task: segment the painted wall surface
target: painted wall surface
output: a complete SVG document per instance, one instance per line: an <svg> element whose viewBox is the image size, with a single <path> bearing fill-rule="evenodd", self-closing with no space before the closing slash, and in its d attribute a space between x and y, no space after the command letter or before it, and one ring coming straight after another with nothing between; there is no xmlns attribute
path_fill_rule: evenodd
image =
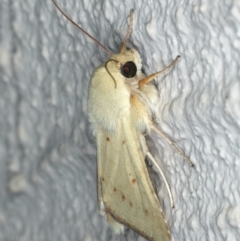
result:
<svg viewBox="0 0 240 241"><path fill-rule="evenodd" d="M156 83L160 96L157 118L159 126L190 158L197 168L192 168L160 137L153 135L149 143L151 149L155 157L164 169L170 184L175 204L174 210L170 206L169 199L161 178L154 172L153 179L158 188L158 194L173 237L174 241L196 240L207 241L238 241L240 236L240 63L240 1L185 1L150 0L146 1L89 1L57 0L58 4L78 23L113 52L117 52L127 30L127 18L131 9L135 9L134 27L129 46L137 49L141 54L145 73L149 74L160 70L180 54L182 60L167 74L157 78ZM96 174L96 153L95 140L89 125L87 114L88 83L95 68L107 60L107 55L94 43L85 36L62 16L56 9L50 0L32 1L15 1L1 0L0 91L0 240L5 241L71 241L144 240L127 228L125 235L117 236L113 234L104 217L100 216L97 209Z"/></svg>

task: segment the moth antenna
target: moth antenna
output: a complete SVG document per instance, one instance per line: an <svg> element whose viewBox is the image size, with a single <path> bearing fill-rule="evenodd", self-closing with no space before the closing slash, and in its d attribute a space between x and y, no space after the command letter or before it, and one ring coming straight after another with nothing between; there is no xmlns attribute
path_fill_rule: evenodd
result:
<svg viewBox="0 0 240 241"><path fill-rule="evenodd" d="M175 65L180 58L180 55L178 55L173 62L162 70L155 73L149 76L148 76L140 81L139 82L139 87L141 90L141 87L151 81L159 75L168 70Z"/></svg>
<svg viewBox="0 0 240 241"><path fill-rule="evenodd" d="M190 166L195 167L195 166L191 161L183 152L180 148L176 146L174 142L170 140L170 138L164 133L153 125L151 126L154 131L156 132L171 145L178 153L179 154L188 162Z"/></svg>
<svg viewBox="0 0 240 241"><path fill-rule="evenodd" d="M115 89L117 86L116 81L114 77L112 75L108 69L107 64L112 61L117 62L115 63L120 63L118 61L113 59L109 59L105 64L105 67L109 75L110 75L114 82L115 85Z"/></svg>
<svg viewBox="0 0 240 241"><path fill-rule="evenodd" d="M158 164L154 157L153 157L149 151L146 154L154 165L155 165L157 169L161 175L165 183L169 196L171 204L171 207L174 208L174 204L172 194L170 188L170 187L164 173L162 169Z"/></svg>
<svg viewBox="0 0 240 241"><path fill-rule="evenodd" d="M133 8L130 12L129 20L128 31L126 36L119 51L119 53L121 53L125 51L126 49L126 44L132 32L133 26L133 19L134 15L134 11Z"/></svg>
<svg viewBox="0 0 240 241"><path fill-rule="evenodd" d="M108 55L112 55L112 53L97 40L81 27L69 17L68 18L67 13L66 15L60 7L59 7L55 1L56 0L52 0L52 1L56 7L62 14L64 17L68 19L71 23L85 34L96 43L106 52L107 52Z"/></svg>

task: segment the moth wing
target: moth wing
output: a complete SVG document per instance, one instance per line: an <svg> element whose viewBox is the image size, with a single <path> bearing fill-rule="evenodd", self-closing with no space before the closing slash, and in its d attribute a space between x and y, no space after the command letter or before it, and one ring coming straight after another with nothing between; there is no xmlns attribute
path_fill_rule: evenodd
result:
<svg viewBox="0 0 240 241"><path fill-rule="evenodd" d="M142 151L139 138L142 136L134 127L129 116L126 116L118 120L117 129L114 133L107 132L99 129L97 132L98 164L99 195L103 203L108 216L110 214L115 220L131 228L149 240L156 241L171 241L171 236L157 197L148 174L145 162L145 157Z"/></svg>

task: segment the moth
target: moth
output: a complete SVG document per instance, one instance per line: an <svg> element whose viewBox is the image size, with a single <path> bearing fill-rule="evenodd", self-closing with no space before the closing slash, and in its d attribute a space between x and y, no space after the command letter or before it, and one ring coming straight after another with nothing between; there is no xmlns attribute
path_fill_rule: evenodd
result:
<svg viewBox="0 0 240 241"><path fill-rule="evenodd" d="M152 80L160 74L174 66L180 57L179 55L168 67L156 73L149 76L145 76L142 71L141 57L137 50L133 49L127 49L126 44L132 32L133 20L133 9L130 14L129 29L118 53L113 54L74 22L58 7L54 0L52 0L55 5L65 17L96 42L110 55L109 59L95 70L90 81L88 103L89 119L94 132L96 136L98 176L97 178L98 190L98 204L100 212L105 214L109 223L110 223L116 232L123 232L123 225L126 225L147 239L153 241L171 241L171 235L156 193L155 192L148 173L145 161L146 157L153 163L161 174L165 183L173 206L173 201L169 186L163 172L149 151L145 139L145 134L155 131L159 134L167 141L192 165L193 165L187 156L161 131L154 126L153 120L156 110L156 106L159 100L158 92Z"/></svg>

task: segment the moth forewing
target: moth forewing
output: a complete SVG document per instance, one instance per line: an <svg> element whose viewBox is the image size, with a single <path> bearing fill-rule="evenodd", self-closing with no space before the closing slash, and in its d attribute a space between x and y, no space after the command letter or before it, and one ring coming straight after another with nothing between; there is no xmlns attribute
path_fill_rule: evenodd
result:
<svg viewBox="0 0 240 241"><path fill-rule="evenodd" d="M135 127L131 120L131 109L126 114L117 120L117 127L115 132L108 132L102 129L98 129L97 134L98 173L101 187L100 190L100 194L105 207L105 211L117 221L133 229L149 240L159 241L162 240L166 241L171 240L170 233L159 203L158 199L154 190L148 174L145 162L145 156L141 149L140 138L142 138L142 134Z"/></svg>

